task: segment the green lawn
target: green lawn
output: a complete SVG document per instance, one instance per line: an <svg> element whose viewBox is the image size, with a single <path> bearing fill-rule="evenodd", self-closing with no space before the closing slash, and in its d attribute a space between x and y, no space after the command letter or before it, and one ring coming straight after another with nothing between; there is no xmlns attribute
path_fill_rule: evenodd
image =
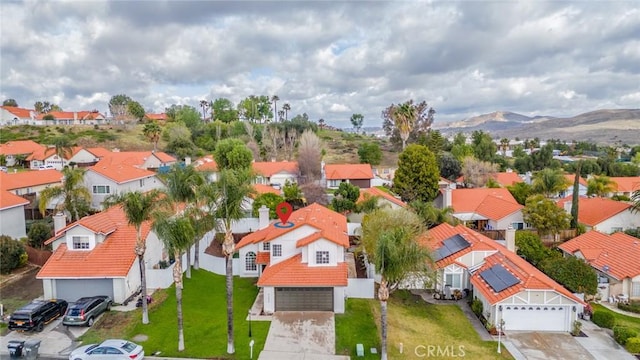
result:
<svg viewBox="0 0 640 360"><path fill-rule="evenodd" d="M501 354L497 354L497 342L486 342L481 340L460 308L455 305L437 305L429 304L405 291L398 291L391 296L388 307L388 322L389 326L388 345L388 359L412 359L465 357L471 359L513 359L505 348ZM362 300L348 299L345 315L336 315L336 345L337 353L350 355L355 359L355 343L363 343L367 353L369 348L375 346L379 349L379 302L374 300ZM378 359L379 355L368 354L366 359ZM430 355L429 348L433 349ZM377 327L372 326L373 321Z"/></svg>
<svg viewBox="0 0 640 360"><path fill-rule="evenodd" d="M593 310L605 311L610 313L614 315L615 321L615 325L621 326L625 326L631 328L635 328L640 334L640 318L633 317L617 313L611 310L604 306L595 303L591 303Z"/></svg>
<svg viewBox="0 0 640 360"><path fill-rule="evenodd" d="M84 343L95 342L109 337L122 336L128 339L140 334L148 336L148 341L138 341L144 348L147 355L160 351L162 356L205 358L249 359L249 323L246 319L250 307L254 302L258 289L255 285L255 279L234 277L234 324L236 353L233 357L226 354L227 335L225 277L202 270L192 272L192 279L186 279L183 292L183 302L185 351L177 352L178 339L175 291L174 287L155 293L149 316L151 324L141 325L141 309L126 314L112 311L82 338ZM270 323L263 321L252 321L252 337L255 341L254 359L264 346ZM103 324L115 324L115 328L107 325L101 330Z"/></svg>

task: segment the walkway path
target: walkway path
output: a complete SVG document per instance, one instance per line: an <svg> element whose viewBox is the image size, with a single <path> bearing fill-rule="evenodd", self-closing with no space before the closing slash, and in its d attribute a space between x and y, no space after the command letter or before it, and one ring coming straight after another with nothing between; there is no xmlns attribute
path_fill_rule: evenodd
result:
<svg viewBox="0 0 640 360"><path fill-rule="evenodd" d="M614 312L624 315L637 318L640 318L640 314L622 310L617 307L617 304L614 303L604 302L599 303L599 304Z"/></svg>

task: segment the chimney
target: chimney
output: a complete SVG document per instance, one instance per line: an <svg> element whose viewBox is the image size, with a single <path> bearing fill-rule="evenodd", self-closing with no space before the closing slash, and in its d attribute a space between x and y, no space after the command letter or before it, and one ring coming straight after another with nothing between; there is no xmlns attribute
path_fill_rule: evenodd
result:
<svg viewBox="0 0 640 360"><path fill-rule="evenodd" d="M76 124L78 120L78 116L77 112L75 112L73 113L74 119L74 124Z"/></svg>
<svg viewBox="0 0 640 360"><path fill-rule="evenodd" d="M263 205L258 209L259 215L259 229L263 229L269 226L270 221L269 216L269 208L268 208L264 205Z"/></svg>
<svg viewBox="0 0 640 360"><path fill-rule="evenodd" d="M564 207L565 212L570 213L571 213L572 207L572 201L567 199L563 204L563 209Z"/></svg>
<svg viewBox="0 0 640 360"><path fill-rule="evenodd" d="M514 226L510 226L506 229L505 234L505 238L507 250L508 250L515 253L516 252L515 239L515 234L516 230L512 227Z"/></svg>
<svg viewBox="0 0 640 360"><path fill-rule="evenodd" d="M451 207L452 205L452 190L451 188L447 186L445 189L444 193L443 202L443 208Z"/></svg>
<svg viewBox="0 0 640 360"><path fill-rule="evenodd" d="M53 214L54 226L54 235L57 235L66 225L66 217L64 213L63 212L59 212L54 215Z"/></svg>
<svg viewBox="0 0 640 360"><path fill-rule="evenodd" d="M185 157L184 161L186 166L192 165L191 164L191 157L187 156L188 157Z"/></svg>

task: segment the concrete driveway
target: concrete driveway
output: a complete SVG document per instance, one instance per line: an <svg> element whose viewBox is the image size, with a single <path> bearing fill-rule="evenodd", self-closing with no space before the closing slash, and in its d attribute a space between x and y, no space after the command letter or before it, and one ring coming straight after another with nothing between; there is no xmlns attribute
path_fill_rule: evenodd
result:
<svg viewBox="0 0 640 360"><path fill-rule="evenodd" d="M273 316L264 348L257 359L262 360L292 360L349 359L349 356L335 356L335 321L333 312L276 312Z"/></svg>
<svg viewBox="0 0 640 360"><path fill-rule="evenodd" d="M42 332L27 332L11 331L0 339L0 355L8 354L7 343L12 340L24 341L30 339L36 339L41 341L39 353L49 356L66 356L78 345L74 340L83 330L86 331L86 328L82 328L69 330L66 326L62 325L62 318L58 318L46 326ZM79 333L74 335L71 331Z"/></svg>

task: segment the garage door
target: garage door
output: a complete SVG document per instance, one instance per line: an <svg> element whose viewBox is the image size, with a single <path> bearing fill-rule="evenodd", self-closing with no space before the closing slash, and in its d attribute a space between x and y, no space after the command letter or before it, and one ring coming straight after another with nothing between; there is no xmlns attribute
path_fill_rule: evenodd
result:
<svg viewBox="0 0 640 360"><path fill-rule="evenodd" d="M55 281L56 285L56 291L57 297L72 302L81 297L101 295L107 295L113 298L113 279L79 279L75 280L67 279L64 280L58 279Z"/></svg>
<svg viewBox="0 0 640 360"><path fill-rule="evenodd" d="M289 288L275 288L275 311L333 311L333 288L314 288L293 287Z"/></svg>
<svg viewBox="0 0 640 360"><path fill-rule="evenodd" d="M504 326L506 331L514 330L531 331L570 331L569 324L569 306L533 306L529 305L525 306L503 306L503 312Z"/></svg>

